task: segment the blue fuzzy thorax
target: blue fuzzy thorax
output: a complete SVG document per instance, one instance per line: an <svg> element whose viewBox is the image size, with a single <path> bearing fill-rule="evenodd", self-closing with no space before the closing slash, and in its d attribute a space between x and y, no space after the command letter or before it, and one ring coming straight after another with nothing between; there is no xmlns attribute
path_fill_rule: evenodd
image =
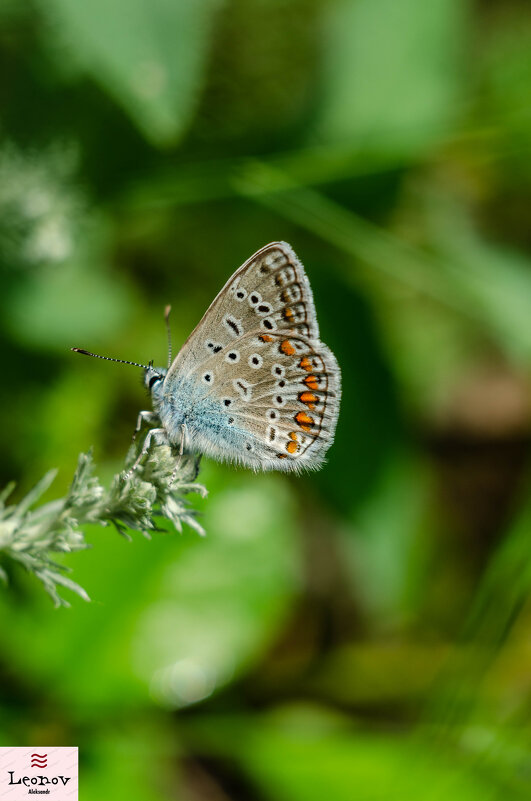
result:
<svg viewBox="0 0 531 801"><path fill-rule="evenodd" d="M175 446L180 446L183 429L185 426L185 450L198 451L217 457L222 452L226 459L226 448L238 452L242 446L242 432L230 423L231 418L219 399L204 396L201 387L194 388L189 379L172 376L171 386L165 381L155 382L151 391L154 410L158 415L171 443Z"/></svg>

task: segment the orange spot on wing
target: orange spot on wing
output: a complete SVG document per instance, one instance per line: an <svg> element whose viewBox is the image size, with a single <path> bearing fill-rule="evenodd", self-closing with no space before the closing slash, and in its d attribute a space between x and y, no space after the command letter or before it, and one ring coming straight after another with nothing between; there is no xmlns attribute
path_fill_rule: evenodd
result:
<svg viewBox="0 0 531 801"><path fill-rule="evenodd" d="M280 347L280 351L286 355L291 356L295 353L295 349L293 345L290 341L286 339L281 343Z"/></svg>
<svg viewBox="0 0 531 801"><path fill-rule="evenodd" d="M288 435L291 440L296 441L297 439L297 433L295 432L290 432L289 435Z"/></svg>
<svg viewBox="0 0 531 801"><path fill-rule="evenodd" d="M304 356L301 360L299 364L300 367L305 370L309 372L312 370L312 365L310 359L306 356Z"/></svg>
<svg viewBox="0 0 531 801"><path fill-rule="evenodd" d="M315 404L319 402L319 398L311 392L302 392L299 396L299 400L306 405L312 410L315 408Z"/></svg>
<svg viewBox="0 0 531 801"><path fill-rule="evenodd" d="M301 428L305 431L310 431L315 422L313 418L305 412L300 411L295 416L295 420Z"/></svg>
<svg viewBox="0 0 531 801"><path fill-rule="evenodd" d="M286 450L291 454L292 454L296 453L298 449L298 445L295 441L291 441L286 444Z"/></svg>
<svg viewBox="0 0 531 801"><path fill-rule="evenodd" d="M271 342L273 339L270 335L266 334L261 334L263 335L259 335L259 339L263 342Z"/></svg>
<svg viewBox="0 0 531 801"><path fill-rule="evenodd" d="M319 385L318 380L315 375L307 375L303 380L303 381L309 389L315 390L319 389Z"/></svg>
<svg viewBox="0 0 531 801"><path fill-rule="evenodd" d="M285 454L279 453L281 454L277 454L278 458L283 459L287 458L287 455Z"/></svg>
<svg viewBox="0 0 531 801"><path fill-rule="evenodd" d="M294 314L293 310L289 307L284 309L284 317L289 321L293 318Z"/></svg>

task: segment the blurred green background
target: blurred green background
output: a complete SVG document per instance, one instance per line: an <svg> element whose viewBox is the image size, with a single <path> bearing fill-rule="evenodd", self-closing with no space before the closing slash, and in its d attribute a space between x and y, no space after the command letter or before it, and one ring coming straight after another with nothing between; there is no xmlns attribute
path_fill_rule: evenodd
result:
<svg viewBox="0 0 531 801"><path fill-rule="evenodd" d="M2 484L17 479L19 498L52 466L61 470L47 498L64 495L80 452L93 445L99 474L107 483L122 464L137 413L147 403L137 370L74 357L72 344L131 360L165 362L164 306L171 301L175 344L183 342L225 280L251 253L273 239L291 242L310 274L323 336L342 366L344 392L336 442L322 472L300 478L256 474L204 461L200 477L211 495L195 502L209 536L203 541L190 529L126 541L109 529L86 530L93 547L66 560L94 602L71 596L72 608L55 610L36 579L12 568L9 587L0 589L0 745L80 745L81 798L138 801L378 801L527 799L531 798L531 498L529 487L531 313L531 6L518 0L95 0L4 0L0 7L0 332L3 365L0 436Z"/></svg>

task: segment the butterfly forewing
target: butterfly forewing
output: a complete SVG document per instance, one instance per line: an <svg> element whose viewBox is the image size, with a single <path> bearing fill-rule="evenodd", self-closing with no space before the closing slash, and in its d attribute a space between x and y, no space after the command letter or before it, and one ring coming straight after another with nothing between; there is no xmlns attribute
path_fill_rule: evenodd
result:
<svg viewBox="0 0 531 801"><path fill-rule="evenodd" d="M236 271L220 292L188 339L170 368L170 373L178 370L180 374L193 370L197 363L201 363L245 334L258 328L265 333L288 329L312 339L318 339L319 333L311 289L303 267L290 246L286 243L279 242L269 244L256 253Z"/></svg>

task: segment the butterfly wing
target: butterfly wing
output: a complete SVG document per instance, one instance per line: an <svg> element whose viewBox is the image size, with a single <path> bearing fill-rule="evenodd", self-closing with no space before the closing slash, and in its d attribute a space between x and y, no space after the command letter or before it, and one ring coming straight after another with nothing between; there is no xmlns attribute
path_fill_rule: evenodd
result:
<svg viewBox="0 0 531 801"><path fill-rule="evenodd" d="M267 333L279 330L289 329L310 339L319 339L319 332L311 289L303 266L288 243L276 242L267 245L252 256L234 273L219 293L185 343L170 368L168 376L177 371L182 375L192 371L198 363L202 363L209 357L218 353L248 332L259 329Z"/></svg>
<svg viewBox="0 0 531 801"><path fill-rule="evenodd" d="M163 418L171 439L177 441L185 428L187 447L217 459L235 461L254 469L277 469L289 471L319 467L333 439L340 401L340 371L332 352L320 341L312 293L304 269L288 243L270 243L253 255L229 280L215 299L176 357L164 381Z"/></svg>
<svg viewBox="0 0 531 801"><path fill-rule="evenodd" d="M217 427L210 429L208 417L203 417L200 430L190 431L193 444L202 452L215 458L234 461L255 469L273 469L291 471L319 467L333 440L340 402L340 372L333 353L322 343L290 332L264 332L257 330L244 335L235 342L196 367L187 379L196 387L203 387L202 398L196 402L206 409L215 409L214 401L223 412L223 426L219 426L219 416L214 412Z"/></svg>

